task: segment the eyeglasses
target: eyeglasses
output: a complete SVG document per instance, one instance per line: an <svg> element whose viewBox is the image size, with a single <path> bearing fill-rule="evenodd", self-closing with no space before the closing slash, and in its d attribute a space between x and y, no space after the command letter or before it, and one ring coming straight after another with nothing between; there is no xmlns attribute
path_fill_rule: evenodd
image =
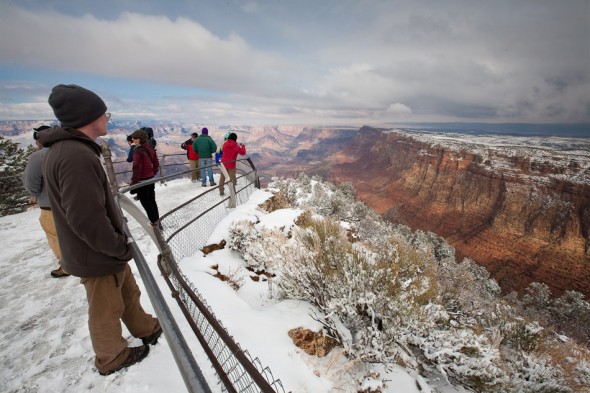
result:
<svg viewBox="0 0 590 393"><path fill-rule="evenodd" d="M111 115L111 113L109 112L105 112L104 116L105 115L108 121L109 119L110 121Z"/></svg>

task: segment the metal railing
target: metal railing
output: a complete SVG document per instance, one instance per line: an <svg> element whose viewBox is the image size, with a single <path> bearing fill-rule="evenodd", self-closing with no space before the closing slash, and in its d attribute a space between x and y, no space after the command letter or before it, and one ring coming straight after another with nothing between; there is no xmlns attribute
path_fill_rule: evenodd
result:
<svg viewBox="0 0 590 393"><path fill-rule="evenodd" d="M103 143L103 154L112 188L122 209L137 220L145 231L152 237L159 250L158 265L176 301L197 338L202 346L226 391L231 392L244 392L285 393L280 380L274 378L269 368L263 366L258 358L253 358L247 350L242 350L215 315L203 297L181 271L177 262L188 256L196 254L206 243L216 226L236 205L246 202L255 189L260 187L256 169L249 157L236 161L237 187L230 181L226 184L230 193L220 198L216 188L212 188L178 206L160 217L162 229L150 225L149 220L125 194L133 189L149 184L160 182L164 183L170 179L187 176L191 171L182 169L187 163L164 163L169 156L163 157L159 176L134 186L119 187L130 170L116 172L107 146ZM160 319L160 311L167 324L162 326L167 338L176 341L175 345L170 345L188 390L198 392L210 391L207 385L201 386L204 380L191 352L178 329L156 285L148 285L153 279L142 255L137 248L136 262L144 267L139 270L148 292L158 292L150 297L153 303L164 303L154 309ZM228 174L224 166L220 164L211 166L216 171L220 171L229 180ZM167 169L174 173L166 174Z"/></svg>

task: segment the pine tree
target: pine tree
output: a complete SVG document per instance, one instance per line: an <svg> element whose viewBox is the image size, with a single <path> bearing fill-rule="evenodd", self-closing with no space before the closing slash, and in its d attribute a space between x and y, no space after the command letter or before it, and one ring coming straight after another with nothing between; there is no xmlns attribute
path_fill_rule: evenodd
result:
<svg viewBox="0 0 590 393"><path fill-rule="evenodd" d="M0 135L0 216L2 216L19 213L25 211L30 204L30 197L23 185L21 177L27 162L29 155L35 150L32 145L29 145L26 150L19 148L17 143Z"/></svg>

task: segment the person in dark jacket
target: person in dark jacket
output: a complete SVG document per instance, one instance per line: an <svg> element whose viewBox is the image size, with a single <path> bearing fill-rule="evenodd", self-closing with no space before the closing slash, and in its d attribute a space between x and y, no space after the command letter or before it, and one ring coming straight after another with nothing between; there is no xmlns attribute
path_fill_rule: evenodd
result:
<svg viewBox="0 0 590 393"><path fill-rule="evenodd" d="M201 176L199 168L199 157L198 153L193 150L193 144L194 140L198 137L198 133L192 133L191 138L182 143L181 146L182 149L187 151L187 158L189 163L189 167L191 171L191 181L194 183L200 180Z"/></svg>
<svg viewBox="0 0 590 393"><path fill-rule="evenodd" d="M202 129L202 133L197 137L193 143L193 149L199 156L199 165L201 169L201 178L202 186L206 187L207 174L211 186L215 186L213 175L212 164L213 166L212 157L217 150L217 146L213 140L208 134L208 130L206 127Z"/></svg>
<svg viewBox="0 0 590 393"><path fill-rule="evenodd" d="M229 175L231 181L235 187L237 182L236 177L236 162L238 155L246 155L246 148L244 144L237 144L237 134L232 132L222 147L222 153L221 162L225 167ZM222 171L221 173L219 183L219 189L220 195L224 196L224 189L225 177Z"/></svg>
<svg viewBox="0 0 590 393"><path fill-rule="evenodd" d="M88 326L95 355L95 365L100 375L107 375L141 361L149 352L149 344L155 344L162 331L157 319L146 313L140 304L140 292L128 263L132 256L120 211L114 200L106 173L101 162L101 148L94 140L107 134L107 126L110 116L103 100L93 92L77 85L58 85L53 88L48 101L61 124L39 134L39 139L42 145L50 148L47 152L44 163L44 174L61 250L63 267L69 273L80 278L85 288L88 302ZM143 345L130 348L122 335L121 320L133 336L142 340Z"/></svg>
<svg viewBox="0 0 590 393"><path fill-rule="evenodd" d="M133 167L131 185L136 184L143 180L148 180L152 178L158 173L159 163L155 150L146 143L148 138L146 132L142 130L135 130L132 135L133 143L136 147L133 153ZM159 225L159 212L155 197L155 186L154 183L135 189L140 202L144 208L152 226Z"/></svg>
<svg viewBox="0 0 590 393"><path fill-rule="evenodd" d="M137 146L133 144L133 140L131 135L130 135L128 136L127 137L127 142L130 147L127 158L127 162L131 163L132 161L133 163L133 153L136 147Z"/></svg>
<svg viewBox="0 0 590 393"><path fill-rule="evenodd" d="M50 272L51 276L55 278L66 277L70 275L61 267L61 253L54 221L50 206L49 199L43 176L43 162L48 149L43 147L38 139L39 133L50 128L44 125L34 129L33 137L38 148L38 150L31 154L24 170L22 180L27 191L36 199L41 211L39 219L41 226L45 233L48 243L58 262L59 266L58 268Z"/></svg>

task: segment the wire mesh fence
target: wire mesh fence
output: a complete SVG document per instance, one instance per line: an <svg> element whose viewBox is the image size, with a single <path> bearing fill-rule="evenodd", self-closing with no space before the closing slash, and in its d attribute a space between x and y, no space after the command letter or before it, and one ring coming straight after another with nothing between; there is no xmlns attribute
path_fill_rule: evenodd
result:
<svg viewBox="0 0 590 393"><path fill-rule="evenodd" d="M166 262L161 258L160 267L170 287L175 290L175 297L184 314L208 356L222 383L225 391L234 392L256 393L261 392L279 392L284 393L284 389L280 380L274 378L270 368L264 367L258 358L253 358L247 350L242 350L240 346L235 342L207 304L204 298L189 280L179 271L177 266L171 265L165 266Z"/></svg>

